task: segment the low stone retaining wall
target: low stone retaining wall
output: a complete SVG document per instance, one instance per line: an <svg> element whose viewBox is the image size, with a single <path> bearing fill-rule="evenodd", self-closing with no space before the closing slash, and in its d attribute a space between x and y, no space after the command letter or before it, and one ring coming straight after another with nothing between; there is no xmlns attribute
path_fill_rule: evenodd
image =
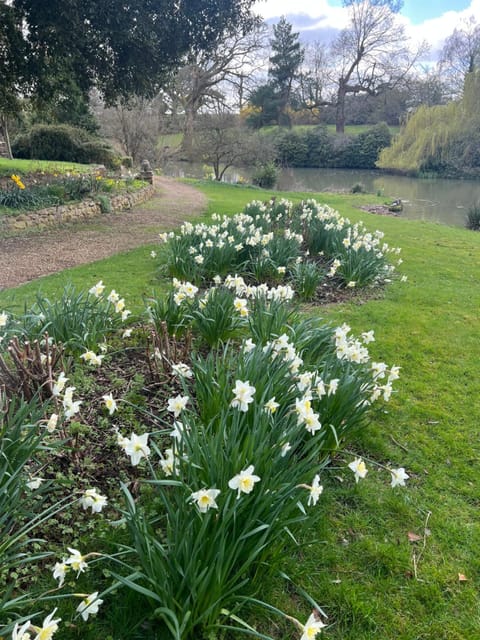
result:
<svg viewBox="0 0 480 640"><path fill-rule="evenodd" d="M0 231L11 231L35 228L42 229L68 222L77 222L97 217L102 215L101 205L96 201L89 199L78 203L61 205L33 211L15 216L0 216ZM154 195L155 189L153 185L149 185L137 191L116 195L110 198L112 211L119 211L131 209L135 205L150 199Z"/></svg>

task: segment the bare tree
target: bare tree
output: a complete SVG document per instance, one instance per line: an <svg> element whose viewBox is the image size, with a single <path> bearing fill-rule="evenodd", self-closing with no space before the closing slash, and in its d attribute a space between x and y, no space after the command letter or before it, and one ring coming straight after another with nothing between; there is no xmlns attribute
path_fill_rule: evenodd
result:
<svg viewBox="0 0 480 640"><path fill-rule="evenodd" d="M206 114L202 116L200 126L195 138L193 149L196 156L213 168L215 179L221 181L226 171L232 166L253 165L257 163L263 163L273 160L273 146L263 137L259 139L260 134L254 133L239 125L239 119L231 113L225 112L216 114Z"/></svg>
<svg viewBox="0 0 480 640"><path fill-rule="evenodd" d="M201 53L190 56L171 84L165 91L173 112L181 111L184 116L183 134L184 138L182 147L184 152L189 154L192 148L195 120L199 112L203 109L225 108L236 104L240 109L243 105L248 79L262 63L259 53L265 45L266 29L264 25L259 24L248 34L239 33L220 38L217 42L215 49L207 54Z"/></svg>
<svg viewBox="0 0 480 640"><path fill-rule="evenodd" d="M105 108L96 96L95 114L104 135L112 141L117 143L125 154L132 157L134 163L138 164L142 159L146 158L153 162L157 162L157 145L159 136L162 132L166 108L160 96L152 100L139 97L133 97L127 102L122 102L113 107Z"/></svg>
<svg viewBox="0 0 480 640"><path fill-rule="evenodd" d="M300 73L298 88L298 96L301 107L309 111L314 116L318 113L320 106L332 105L332 98L327 99L327 93L331 88L329 80L329 56L327 48L325 44L320 42L315 42L306 45L304 49L305 53L304 58L304 63Z"/></svg>
<svg viewBox="0 0 480 640"><path fill-rule="evenodd" d="M454 94L461 95L462 92L466 74L472 72L480 67L480 25L472 14L468 19L464 20L461 28L456 28L453 32L446 40L441 53L439 65L442 74L451 87Z"/></svg>
<svg viewBox="0 0 480 640"><path fill-rule="evenodd" d="M403 26L397 20L396 13L402 4L399 0L344 0L344 5L349 9L350 23L339 35L333 44L331 53L334 63L334 73L330 77L335 86L335 96L332 102L336 108L336 131L343 134L345 123L345 100L347 95L363 93L375 95L387 88L393 88L404 79L426 49L425 43L412 50Z"/></svg>

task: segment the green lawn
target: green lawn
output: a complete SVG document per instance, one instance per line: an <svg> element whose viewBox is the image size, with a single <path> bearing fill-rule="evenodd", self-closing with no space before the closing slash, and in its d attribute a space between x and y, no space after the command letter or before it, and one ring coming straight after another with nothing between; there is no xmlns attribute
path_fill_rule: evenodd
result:
<svg viewBox="0 0 480 640"><path fill-rule="evenodd" d="M93 165L89 165L67 162L58 162L38 160L18 159L11 160L6 158L0 158L0 176L5 175L9 175L12 173L17 172L21 174L35 172L58 173L64 173L70 171L75 171L84 172L90 170Z"/></svg>
<svg viewBox="0 0 480 640"><path fill-rule="evenodd" d="M331 472L321 479L326 489L318 506L326 512L320 529L304 532L298 548L288 547L284 568L295 583L300 584L323 606L331 624L324 636L333 640L459 640L480 638L480 613L477 594L480 586L480 535L478 470L480 463L478 428L480 421L480 353L479 316L480 234L457 228L373 215L354 209L355 203L373 200L372 196L348 196L317 194L317 199L332 205L353 220L363 219L368 228L384 230L387 243L402 247L402 272L408 276L407 283L394 282L381 297L366 299L360 296L345 304L312 311L333 322L350 324L355 332L374 329L377 342L370 346L373 357L402 367L392 402L376 410L372 423L355 445L355 451L378 462L405 467L410 476L406 489L392 489L371 462L367 478L356 485L343 469L345 461L333 461ZM87 288L99 279L138 305L142 294L157 284L149 246L87 266L80 267L13 290L0 292L0 311L9 304L31 299L39 286L52 297L68 279ZM209 198L209 212L234 213L251 199L268 199L269 192L220 184L197 183ZM265 584L264 601L273 596L276 604L296 614L304 605L292 590L284 591L279 583ZM291 638L291 634L281 626L275 631L279 639ZM275 632L269 622L259 621L271 634ZM409 541L408 533L420 536L416 542ZM288 194L296 200L303 194Z"/></svg>

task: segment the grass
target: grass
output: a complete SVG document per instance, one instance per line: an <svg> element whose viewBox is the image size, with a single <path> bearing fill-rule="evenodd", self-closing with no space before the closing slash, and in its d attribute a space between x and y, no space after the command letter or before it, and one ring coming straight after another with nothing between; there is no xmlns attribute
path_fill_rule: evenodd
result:
<svg viewBox="0 0 480 640"><path fill-rule="evenodd" d="M37 160L21 159L15 159L11 160L6 158L0 158L0 175L9 175L14 172L23 173L39 172L54 173L65 173L71 171L75 171L84 172L91 169L93 165L89 165L67 162L57 162Z"/></svg>
<svg viewBox="0 0 480 640"><path fill-rule="evenodd" d="M324 634L329 640L414 639L456 640L480 637L478 594L480 584L478 486L480 403L478 319L478 275L480 271L480 235L458 228L377 216L353 209L355 203L363 202L367 196L320 195L316 199L329 203L354 220L362 219L370 229L381 228L388 243L402 247L403 271L408 277L407 284L393 283L379 299L354 298L350 303L313 311L333 322L347 322L356 331L374 329L377 341L370 349L376 358L402 367L396 394L389 405L375 414L373 422L357 443L355 452L394 467L404 466L411 477L405 490L389 488L370 462L368 477L357 485L344 472L336 471L334 459L331 472L321 479L325 487L321 505L326 517L317 531L306 531L296 552L289 548L284 570L323 606L332 625ZM68 280L87 287L101 278L128 298L136 298L156 282L149 246L137 250L0 293L0 309L14 299L17 303L32 297L39 285L52 296ZM269 198L269 192L219 184L197 183L209 198L209 211L236 213L248 200ZM265 585L264 600L273 595L277 604L298 616L299 599L277 582ZM278 638L291 638L286 627L277 629ZM259 620L258 624L273 633L270 622ZM420 536L417 542L409 542L408 533ZM296 200L303 194L289 194Z"/></svg>

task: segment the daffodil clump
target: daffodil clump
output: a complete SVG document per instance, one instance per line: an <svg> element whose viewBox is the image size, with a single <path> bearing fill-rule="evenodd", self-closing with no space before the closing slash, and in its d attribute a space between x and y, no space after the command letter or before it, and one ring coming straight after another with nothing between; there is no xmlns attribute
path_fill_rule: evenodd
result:
<svg viewBox="0 0 480 640"><path fill-rule="evenodd" d="M167 264L171 275L198 283L212 282L214 276L235 272L255 283L282 281L293 286L297 283L300 292L298 265L304 263L316 265L321 271L313 276L317 286L322 278L333 279L342 287L355 288L379 285L389 281L393 276L396 267L388 259L401 251L383 242L383 232L369 233L361 222L354 224L334 210L309 199L297 205L285 200L265 203L254 201L245 207L245 211L232 217L213 215L210 224L183 223L179 233L162 234L162 238L167 244Z"/></svg>
<svg viewBox="0 0 480 640"><path fill-rule="evenodd" d="M318 320L301 320L295 309L295 290L287 280L254 283L239 272L212 275L212 287L202 289L191 281L174 279L170 293L161 300L148 300L147 322L126 327L124 321L131 320L125 299L99 281L83 294L68 290L61 302L65 318L54 303L39 305L23 320L3 310L0 314L0 336L28 325L72 345L70 367L50 372L51 397L38 409L44 416L33 421L43 434L35 445L69 446L68 455L76 455L71 429L92 419L94 409L101 418L102 437L116 448L117 464L128 472L115 496L94 483L94 477L82 478L79 488L70 492L68 499L85 518L103 519L122 527L116 549L85 548L65 539L50 566L51 591L69 589L70 597L76 598L75 625L101 614L104 608L122 606L122 586L135 591L144 602L145 619L155 619L156 630L164 639L190 640L226 627L265 638L240 617L242 605L263 604L257 597L266 576L278 572L286 548L299 526L313 526L321 515L330 458L367 424L372 404L390 401L400 368L370 358L369 346L376 338L371 330L355 336L347 324L332 328ZM251 239L237 253L255 251L258 259L263 260L262 251L287 249L294 263L305 239L281 226L296 219L288 202L256 204L224 230L233 235L239 224ZM143 353L145 370L163 369L154 386L142 385L143 398L156 399L158 410L149 413L135 396L122 397L117 388L90 390L86 399L78 372L97 381L113 355L110 340L121 341L137 354ZM66 618L59 599L60 618L53 609L39 628L30 614L0 630L4 638L51 638ZM316 604L313 613L286 617L297 631L291 635L299 640L316 638L329 623L328 614ZM18 491L48 492L40 462L34 462L34 448L18 470ZM369 462L358 456L348 456L342 473L355 483L367 477ZM409 476L404 467L386 468L392 487L404 486ZM354 227L348 227L343 237L357 242ZM136 410L149 421L131 423ZM217 224L216 239L223 234L224 219ZM204 244L213 237L206 226ZM78 579L89 588L74 588ZM108 563L107 573L94 569Z"/></svg>

